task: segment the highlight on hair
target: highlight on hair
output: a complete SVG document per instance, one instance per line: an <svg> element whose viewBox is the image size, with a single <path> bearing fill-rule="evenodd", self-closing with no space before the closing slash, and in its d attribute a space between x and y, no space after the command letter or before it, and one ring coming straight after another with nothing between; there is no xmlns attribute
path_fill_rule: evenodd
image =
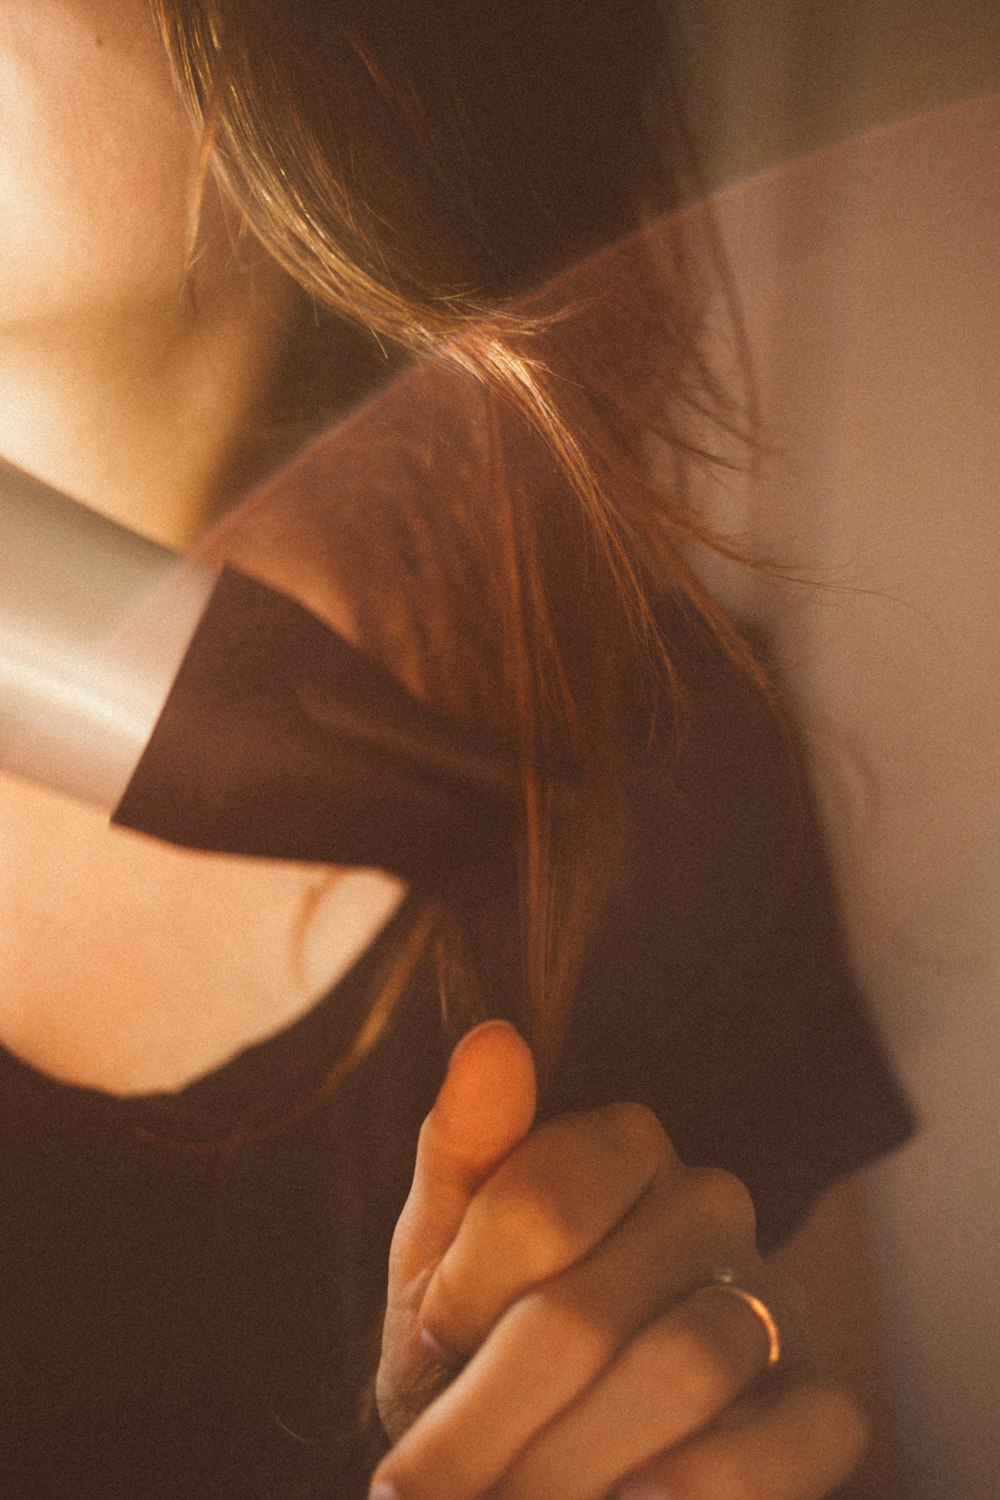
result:
<svg viewBox="0 0 1000 1500"><path fill-rule="evenodd" d="M672 591L772 704L791 748L777 689L748 643L685 561L684 544L693 541L758 571L787 577L786 569L748 557L697 519L684 494L683 459L713 460L686 431L685 416L709 419L724 440L753 451L753 397L720 381L701 352L707 269L685 250L681 221L667 263L636 245L636 285L617 302L600 286L600 263L553 291L554 274L696 193L700 186L670 73L666 21L656 0L503 0L502 4L285 0L151 0L183 91L205 134L203 159L249 227L318 307L412 357L434 353L453 365L455 388L478 419L466 458L481 480L460 495L423 495L400 513L366 515L365 528L330 504L328 557L355 609L362 642L416 691L447 710L501 732L521 750L523 818L520 882L511 924L490 910L470 925L439 909L410 965L433 961L455 1031L514 995L514 1016L533 1044L544 1079L556 1060L589 939L628 849L627 780L637 756L666 719L680 740L690 704L653 606ZM551 754L573 757L584 770L584 793L568 814L538 769ZM646 446L657 436L676 457L673 489L650 479ZM374 1046L379 1027L365 1026L355 1055ZM601 330L613 329L616 357L604 358ZM378 597L372 596L371 556L378 556Z"/></svg>

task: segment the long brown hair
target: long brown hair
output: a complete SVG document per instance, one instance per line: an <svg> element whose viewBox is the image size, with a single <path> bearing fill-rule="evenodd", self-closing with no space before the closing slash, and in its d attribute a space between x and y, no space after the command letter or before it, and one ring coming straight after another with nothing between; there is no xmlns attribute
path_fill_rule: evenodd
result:
<svg viewBox="0 0 1000 1500"><path fill-rule="evenodd" d="M548 277L700 191L670 65L669 35L657 0L513 0L473 6L461 0L337 0L151 0L183 89L204 130L205 158L251 229L325 314L411 356L437 351L452 363L457 401L476 417L451 457L474 476L459 494L427 492L400 510L373 509L364 523L331 505L329 559L350 598L362 640L416 691L457 715L484 723L521 748L524 831L514 925L487 911L472 928L440 909L422 927L421 954L433 957L458 1029L478 1012L512 1008L547 1073L558 1051L587 942L628 847L627 778L664 716L683 735L686 686L654 616L654 601L671 590L781 712L769 674L684 560L689 540L743 561L731 545L698 522L686 503L680 455L708 457L686 430L683 415L707 416L730 449L752 435L752 402L709 368L700 348L706 297L680 222L665 264L662 236L655 256L637 240L629 297L608 298L597 263L555 291ZM537 768L556 754L584 767L584 792L568 813ZM656 433L677 459L673 485L651 482L644 445Z"/></svg>

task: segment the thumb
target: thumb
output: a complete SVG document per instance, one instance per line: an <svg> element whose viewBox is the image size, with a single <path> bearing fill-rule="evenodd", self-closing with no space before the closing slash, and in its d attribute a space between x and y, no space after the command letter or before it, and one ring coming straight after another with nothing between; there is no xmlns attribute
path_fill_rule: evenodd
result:
<svg viewBox="0 0 1000 1500"><path fill-rule="evenodd" d="M481 1184L531 1129L536 1109L536 1075L531 1051L514 1027L504 1021L487 1021L467 1033L454 1049L444 1083L420 1133L411 1191L397 1225L390 1260L390 1299L418 1295L455 1236L469 1203Z"/></svg>

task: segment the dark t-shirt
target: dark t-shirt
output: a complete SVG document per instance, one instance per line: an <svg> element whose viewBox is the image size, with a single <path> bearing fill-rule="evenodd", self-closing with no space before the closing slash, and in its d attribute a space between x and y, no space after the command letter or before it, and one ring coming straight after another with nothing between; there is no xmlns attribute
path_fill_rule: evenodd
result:
<svg viewBox="0 0 1000 1500"><path fill-rule="evenodd" d="M21 1497L169 1500L292 1500L292 1496L363 1496L372 1449L359 1436L358 1403L372 1374L389 1240L410 1181L417 1131L439 1085L449 1051L431 984L415 983L373 1054L333 1092L270 1135L253 1133L314 1094L355 1027L412 919L410 900L336 989L296 1023L176 1095L123 1100L54 1082L0 1051L0 1490ZM903 1140L911 1126L848 967L815 824L798 840L784 745L760 697L711 646L691 638L685 647L695 710L693 730L669 788L650 768L636 773L638 839L626 883L607 912L587 967L566 1048L544 1107L547 1114L634 1098L656 1110L684 1159L733 1169L755 1195L763 1250L786 1236L824 1185Z"/></svg>

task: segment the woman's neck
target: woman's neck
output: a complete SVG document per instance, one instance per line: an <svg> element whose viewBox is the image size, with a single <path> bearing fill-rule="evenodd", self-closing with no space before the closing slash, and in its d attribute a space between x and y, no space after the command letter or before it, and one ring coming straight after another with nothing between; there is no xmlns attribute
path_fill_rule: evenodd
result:
<svg viewBox="0 0 1000 1500"><path fill-rule="evenodd" d="M0 454L97 509L165 544L182 548L192 541L210 515L231 496L245 472L256 412L262 408L280 366L297 295L281 270L244 244L225 276L214 275L211 288L196 282L165 305L143 307L119 316L94 314L75 323L0 325Z"/></svg>

